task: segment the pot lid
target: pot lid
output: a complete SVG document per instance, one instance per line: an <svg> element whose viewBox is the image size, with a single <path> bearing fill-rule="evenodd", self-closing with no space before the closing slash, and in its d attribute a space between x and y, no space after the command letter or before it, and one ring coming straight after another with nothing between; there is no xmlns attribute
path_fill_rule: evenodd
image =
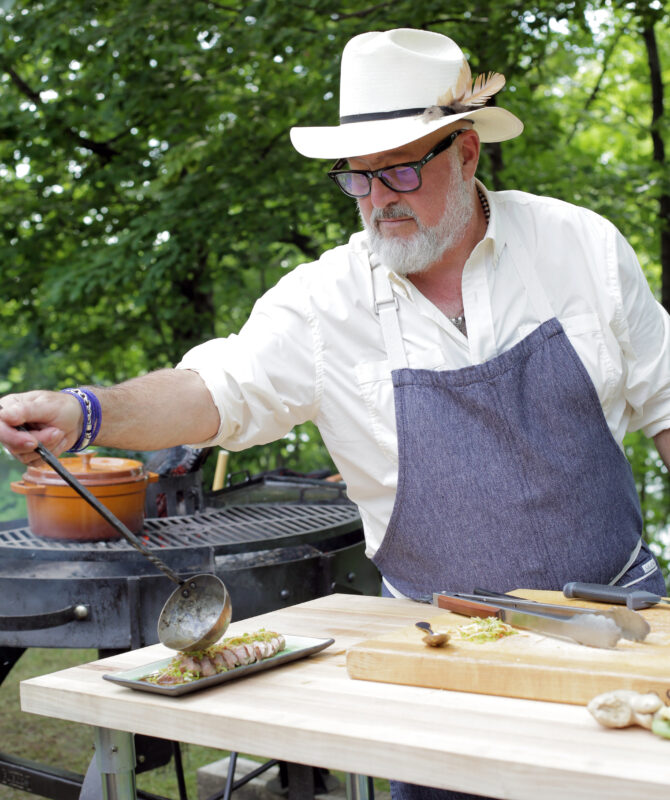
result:
<svg viewBox="0 0 670 800"><path fill-rule="evenodd" d="M92 452L85 452L80 455L58 458L64 467L81 483L88 486L127 483L145 479L144 464L139 461L125 458L98 456L94 456ZM48 465L41 463L28 467L23 476L23 480L39 484L66 485L60 476Z"/></svg>

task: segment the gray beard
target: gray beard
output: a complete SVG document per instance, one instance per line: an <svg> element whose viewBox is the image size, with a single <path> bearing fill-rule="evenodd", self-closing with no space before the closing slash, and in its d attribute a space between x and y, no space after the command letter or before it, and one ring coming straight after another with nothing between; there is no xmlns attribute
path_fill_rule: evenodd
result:
<svg viewBox="0 0 670 800"><path fill-rule="evenodd" d="M473 190L473 183L465 183L456 172L452 172L452 178L446 192L448 203L440 220L433 226L426 226L419 220L410 208L400 203L384 208L373 208L369 222L361 218L369 240L371 251L375 253L385 265L401 275L417 274L425 271L441 259L445 252L459 242L472 218L475 207L475 194ZM390 219L400 217L410 217L415 221L418 231L410 237L385 236L380 233L377 223L381 219Z"/></svg>

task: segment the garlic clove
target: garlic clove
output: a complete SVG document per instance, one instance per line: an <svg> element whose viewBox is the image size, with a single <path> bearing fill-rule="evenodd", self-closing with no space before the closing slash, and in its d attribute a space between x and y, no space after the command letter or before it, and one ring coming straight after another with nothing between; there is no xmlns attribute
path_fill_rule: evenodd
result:
<svg viewBox="0 0 670 800"><path fill-rule="evenodd" d="M618 691L607 692L597 696L588 703L587 708L598 723L606 727L615 728L620 728L627 727L635 723L633 711L630 705L628 697L620 696L627 690L616 690Z"/></svg>
<svg viewBox="0 0 670 800"><path fill-rule="evenodd" d="M664 704L659 695L654 692L648 692L644 694L639 694L629 700L630 704L634 712L642 714L653 714L664 706Z"/></svg>

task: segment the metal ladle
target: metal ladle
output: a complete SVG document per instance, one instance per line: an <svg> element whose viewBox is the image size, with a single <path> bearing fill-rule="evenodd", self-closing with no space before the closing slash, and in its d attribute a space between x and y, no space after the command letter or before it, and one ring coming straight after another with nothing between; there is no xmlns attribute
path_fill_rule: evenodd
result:
<svg viewBox="0 0 670 800"><path fill-rule="evenodd" d="M38 443L36 451L47 464L137 550L141 553L178 586L167 600L160 614L157 631L160 642L171 649L189 652L205 649L219 640L228 627L232 616L232 604L225 585L215 574L199 574L187 579L182 579L159 558L145 547L140 541L104 504L73 476L47 448ZM19 430L30 432L26 427L18 426Z"/></svg>

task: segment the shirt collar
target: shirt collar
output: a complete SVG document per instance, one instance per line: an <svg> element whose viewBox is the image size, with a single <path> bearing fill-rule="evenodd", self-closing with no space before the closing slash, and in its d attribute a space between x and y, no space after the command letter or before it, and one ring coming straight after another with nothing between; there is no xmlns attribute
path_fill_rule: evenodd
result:
<svg viewBox="0 0 670 800"><path fill-rule="evenodd" d="M480 180L475 178L477 186L488 201L490 212L489 220L486 232L482 241L490 240L493 248L493 269L497 267L505 245L505 238L503 233L500 229L500 217L499 212L494 194L489 192Z"/></svg>

